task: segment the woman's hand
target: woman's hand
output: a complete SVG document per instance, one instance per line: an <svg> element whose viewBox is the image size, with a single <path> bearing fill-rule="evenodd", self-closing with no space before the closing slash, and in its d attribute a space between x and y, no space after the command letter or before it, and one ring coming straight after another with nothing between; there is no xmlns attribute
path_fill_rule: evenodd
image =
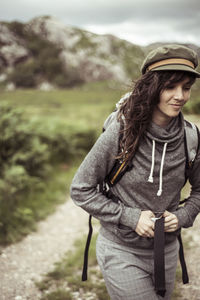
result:
<svg viewBox="0 0 200 300"><path fill-rule="evenodd" d="M168 212L170 211L165 211L163 215L164 219L165 217L164 226L165 232L173 232L177 230L178 228L178 219L175 214Z"/></svg>
<svg viewBox="0 0 200 300"><path fill-rule="evenodd" d="M150 219L154 217L156 217L155 216L152 211L148 210L150 211L142 211L136 228L135 230L137 234L143 237L153 237L154 235L154 222Z"/></svg>

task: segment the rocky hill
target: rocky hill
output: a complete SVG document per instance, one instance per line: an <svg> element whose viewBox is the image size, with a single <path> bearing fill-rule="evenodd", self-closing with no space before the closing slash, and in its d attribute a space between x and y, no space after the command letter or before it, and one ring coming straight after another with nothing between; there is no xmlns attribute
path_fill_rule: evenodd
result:
<svg viewBox="0 0 200 300"><path fill-rule="evenodd" d="M77 28L64 25L58 20L50 16L33 18L29 23L11 22L0 22L0 81L12 82L16 87L38 87L46 83L56 86L63 87L72 86L84 82L112 79L121 82L125 82L138 76L141 64L148 49L154 47L153 45L146 47L141 47L111 35L99 35Z"/></svg>
<svg viewBox="0 0 200 300"><path fill-rule="evenodd" d="M34 84L31 84L30 80L25 79L27 86L40 84L44 81L54 82L56 84L65 85L65 78L67 84L73 84L69 79L73 77L74 83L79 82L83 82L112 79L123 82L137 75L144 56L143 48L120 39L111 35L99 35L72 27L64 25L56 19L52 17L38 17L25 24L17 22L5 23L0 22L0 60L1 78L9 78L9 80L14 81L16 85L21 86L16 78L18 73L25 73L31 80L31 75L36 78Z"/></svg>

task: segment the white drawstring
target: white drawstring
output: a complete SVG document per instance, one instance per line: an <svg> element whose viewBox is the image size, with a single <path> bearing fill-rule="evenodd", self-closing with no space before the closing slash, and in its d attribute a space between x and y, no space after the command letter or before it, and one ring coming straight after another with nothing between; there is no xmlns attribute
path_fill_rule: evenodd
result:
<svg viewBox="0 0 200 300"><path fill-rule="evenodd" d="M160 172L159 188L159 189L157 193L157 196L161 196L162 194L162 181L163 169L165 156L167 145L167 143L165 143L163 148L163 152L161 161Z"/></svg>
<svg viewBox="0 0 200 300"><path fill-rule="evenodd" d="M153 174L155 162L155 140L152 140L152 144L153 142L152 147L152 162L150 174L148 179L148 183L149 182L153 183Z"/></svg>
<svg viewBox="0 0 200 300"><path fill-rule="evenodd" d="M163 170L165 157L167 145L167 143L165 143L163 149L162 157L161 162L160 168L159 183L159 189L157 193L157 196L161 196L162 194L162 185L163 181L162 183ZM148 179L148 183L149 182L153 183L153 176L155 161L155 140L152 140L152 162L150 174Z"/></svg>

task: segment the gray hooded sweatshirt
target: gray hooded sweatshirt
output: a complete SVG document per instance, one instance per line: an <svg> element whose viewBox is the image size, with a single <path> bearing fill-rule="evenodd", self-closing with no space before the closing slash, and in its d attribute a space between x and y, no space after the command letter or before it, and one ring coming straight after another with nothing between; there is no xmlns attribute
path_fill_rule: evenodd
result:
<svg viewBox="0 0 200 300"><path fill-rule="evenodd" d="M100 220L101 226L101 232L106 238L118 243L136 248L153 248L153 239L139 236L135 231L140 215L142 210L150 210L156 213L162 213L166 210L172 212L177 216L179 223L179 228L192 226L195 219L200 210L200 150L197 156L189 179L192 187L190 195L186 203L183 207L178 207L180 198L181 190L185 181L185 165L186 161L184 145L184 120L181 113L179 116L171 120L167 127L163 128L152 122L149 127L140 143L138 150L132 161L133 167L130 172L126 172L122 178L112 189L113 194L117 196L120 200L115 202L99 192L97 186L106 176L114 165L116 155L118 154L120 124L115 116L112 121L106 129L100 136L93 147L80 166L72 182L71 189L71 196L75 203L96 218ZM174 241L178 232L165 233L165 238L166 244Z"/></svg>

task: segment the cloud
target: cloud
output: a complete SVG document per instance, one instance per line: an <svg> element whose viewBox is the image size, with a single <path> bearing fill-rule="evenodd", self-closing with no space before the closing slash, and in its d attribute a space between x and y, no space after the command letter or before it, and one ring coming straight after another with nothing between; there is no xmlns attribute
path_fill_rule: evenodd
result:
<svg viewBox="0 0 200 300"><path fill-rule="evenodd" d="M98 33L99 34L105 34L108 32L121 38L129 41L136 44L145 45L156 42L160 41L165 42L190 43L200 44L199 39L199 34L194 35L194 31L189 30L188 28L184 30L184 29L180 28L180 25L178 21L174 20L170 22L166 19L164 20L151 20L148 22L148 26L141 20L130 21L102 26L103 25L89 25L84 27L86 30ZM199 32L199 28L195 30Z"/></svg>
<svg viewBox="0 0 200 300"><path fill-rule="evenodd" d="M134 42L147 43L150 41L171 40L181 40L190 42L195 41L200 44L200 0L167 0L142 0L138 1L130 0L86 0L82 1L78 0L69 1L63 0L1 0L0 20L15 20L28 21L35 16L46 15L51 15L56 17L66 24L83 28L99 33L111 33Z"/></svg>
<svg viewBox="0 0 200 300"><path fill-rule="evenodd" d="M161 0L142 0L138 1L130 0L109 0L111 1L103 0L87 0L83 1L77 0L70 1L60 0L15 0L17 1L9 0L1 0L2 4L0 13L3 18L4 14L17 17L17 15L21 18L26 18L31 15L51 14L61 16L67 20L67 19L71 22L78 24L103 24L101 25L123 22L129 20L133 20L141 19L147 22L153 19L160 19L164 18L171 19L176 18L186 20L193 17L194 18L198 13L200 6L200 2L197 0L167 0L169 1Z"/></svg>

